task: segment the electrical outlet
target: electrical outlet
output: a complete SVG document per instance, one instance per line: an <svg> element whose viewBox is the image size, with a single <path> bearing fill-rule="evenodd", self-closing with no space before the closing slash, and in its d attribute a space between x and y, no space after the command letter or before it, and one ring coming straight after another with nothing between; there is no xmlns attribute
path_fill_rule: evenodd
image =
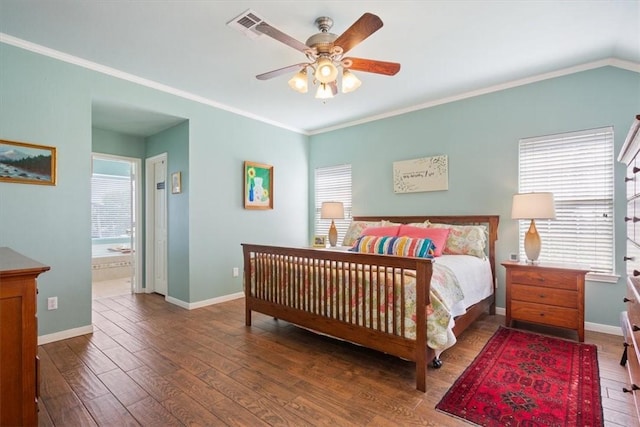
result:
<svg viewBox="0 0 640 427"><path fill-rule="evenodd" d="M234 267L232 272L233 276L234 277L238 277L239 275L239 269L238 267Z"/></svg>
<svg viewBox="0 0 640 427"><path fill-rule="evenodd" d="M48 310L54 310L58 309L58 301L57 297L49 297L47 301L48 305Z"/></svg>

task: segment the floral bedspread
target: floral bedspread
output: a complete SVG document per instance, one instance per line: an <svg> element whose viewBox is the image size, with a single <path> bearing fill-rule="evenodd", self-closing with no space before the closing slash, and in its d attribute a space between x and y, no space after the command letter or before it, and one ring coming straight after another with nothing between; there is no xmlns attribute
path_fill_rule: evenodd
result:
<svg viewBox="0 0 640 427"><path fill-rule="evenodd" d="M300 265L295 265L296 275L291 270L286 274L265 274L268 280L276 281L277 292L269 297L282 301L289 301L288 305L307 311L311 311L372 329L387 331L394 331L394 325L399 325L402 321L403 314L400 308L402 297L401 287L404 289L404 338L414 339L416 335L416 286L415 272L410 270L381 273L374 269L373 275L368 269L357 268L357 289L342 286L342 278L343 274L330 269L313 269L314 273L310 273L310 269L302 267L304 273L300 274ZM427 343L430 348L434 349L437 357L443 351L455 344L456 339L452 331L455 322L450 309L464 298L463 292L453 271L444 265L434 263L430 291L430 304L427 308ZM331 276L328 290L319 291L315 284L323 282L328 271ZM290 280L294 276L303 278L302 285L291 286ZM297 297L290 294L298 293ZM374 293L370 299L369 293ZM370 307L370 300L374 308Z"/></svg>

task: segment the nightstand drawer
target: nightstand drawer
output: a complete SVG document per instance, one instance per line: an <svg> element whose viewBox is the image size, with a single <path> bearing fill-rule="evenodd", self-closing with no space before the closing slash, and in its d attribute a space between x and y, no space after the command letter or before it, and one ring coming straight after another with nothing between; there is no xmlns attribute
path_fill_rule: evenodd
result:
<svg viewBox="0 0 640 427"><path fill-rule="evenodd" d="M513 320L519 320L526 321L560 327L575 329L579 326L579 321L578 310L570 308L552 306L541 304L511 300L511 316Z"/></svg>
<svg viewBox="0 0 640 427"><path fill-rule="evenodd" d="M516 284L514 283L511 288L511 297L512 301L519 301L530 302L549 305L577 309L578 307L578 295L576 291L561 289L548 288L544 287L528 285Z"/></svg>
<svg viewBox="0 0 640 427"><path fill-rule="evenodd" d="M511 279L512 283L525 284L539 286L576 290L578 289L578 284L576 278L576 274L571 272L557 271L552 272L538 269L519 269L511 272Z"/></svg>

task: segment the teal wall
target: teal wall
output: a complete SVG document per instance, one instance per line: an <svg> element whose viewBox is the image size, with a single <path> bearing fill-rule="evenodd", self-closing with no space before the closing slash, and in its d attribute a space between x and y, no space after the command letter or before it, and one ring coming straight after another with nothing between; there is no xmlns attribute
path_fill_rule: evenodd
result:
<svg viewBox="0 0 640 427"><path fill-rule="evenodd" d="M150 155L149 145L171 145L169 172L183 170L183 195L169 195L169 216L177 221L169 238L175 245L169 263L170 295L185 302L200 302L242 291L242 277L232 278L232 267L242 267L240 242L306 246L312 233L313 172L316 167L352 163L354 214L499 214L501 218L498 260L504 259L517 248L517 223L510 219L511 196L517 191L517 146L519 138L612 125L616 133L616 151L620 148L634 115L640 112L640 76L633 72L607 67L500 91L373 122L308 137L238 115L0 43L0 129L2 138L58 147L58 182L56 187L0 183L0 246L7 246L53 267L39 279L39 335L46 335L91 324L90 174L92 149L92 137L102 132L91 127L91 105L95 99L184 118L189 121L145 141L145 153L123 154L133 157ZM449 191L429 193L393 194L391 162L439 154L449 155ZM242 185L242 163L247 160L274 165L274 210L243 210ZM616 284L593 282L587 284L587 321L617 326L624 286L623 277ZM624 165L616 165L616 218L621 218L625 209ZM624 275L622 260L625 237L624 225L616 221L616 270ZM498 306L504 306L504 270L499 266ZM44 310L48 296L59 296L59 310ZM189 143L175 147L168 142L177 135ZM111 135L108 139L118 139L126 147L125 137Z"/></svg>
<svg viewBox="0 0 640 427"><path fill-rule="evenodd" d="M135 158L144 159L146 152L145 137L129 135L118 132L92 127L92 151L96 153L107 154Z"/></svg>
<svg viewBox="0 0 640 427"><path fill-rule="evenodd" d="M57 147L57 186L47 186L0 183L0 246L7 246L52 267L40 277L38 301L39 335L46 335L91 325L91 277L90 188L92 142L92 102L97 99L103 102L133 106L137 109L161 112L188 120L188 170L185 181L186 194L173 199L188 199L188 241L188 302L198 302L242 291L242 279L232 277L232 267L242 267L241 242L275 243L289 245L305 245L309 231L307 200L308 196L309 154L308 137L228 112L4 44L0 42L0 138ZM242 163L245 159L275 165L274 209L269 211L247 211L242 206ZM46 311L46 298L58 296L59 310ZM169 271L185 272L179 259L178 267L169 265Z"/></svg>
<svg viewBox="0 0 640 427"><path fill-rule="evenodd" d="M616 155L624 141L635 114L640 113L640 74L611 67L605 67L487 94L361 125L311 136L310 170L323 166L352 163L354 215L500 214L499 240L497 244L497 262L508 258L509 254L517 252L518 240L517 222L510 218L512 196L518 190L518 142L521 138L607 126L614 126ZM435 155L447 155L449 162L449 191L394 194L392 182L392 162ZM621 277L617 283L588 282L586 288L586 321L610 325L618 325L619 312L624 309L622 298L625 294L625 278ZM616 272L624 277L625 226L622 220L625 212L624 165L617 163L615 168ZM504 268L498 266L498 306L504 307ZM310 175L310 190L315 185ZM310 212L314 202L310 199ZM311 213L308 221L314 222Z"/></svg>

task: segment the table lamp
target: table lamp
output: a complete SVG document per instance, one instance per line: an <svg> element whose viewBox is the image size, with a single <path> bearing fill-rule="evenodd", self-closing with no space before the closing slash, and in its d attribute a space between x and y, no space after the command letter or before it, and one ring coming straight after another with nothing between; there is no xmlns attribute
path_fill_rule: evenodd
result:
<svg viewBox="0 0 640 427"><path fill-rule="evenodd" d="M328 235L329 241L331 247L335 247L337 243L337 230L335 226L334 219L344 219L344 207L342 202L323 202L321 206L321 219L332 219L331 224Z"/></svg>
<svg viewBox="0 0 640 427"><path fill-rule="evenodd" d="M542 192L538 193L529 193L517 194L513 196L512 213L512 219L531 219L529 230L525 233L524 246L528 264L532 264L536 263L540 253L541 247L541 241L535 225L535 219L555 219L555 210L553 194L549 192Z"/></svg>

